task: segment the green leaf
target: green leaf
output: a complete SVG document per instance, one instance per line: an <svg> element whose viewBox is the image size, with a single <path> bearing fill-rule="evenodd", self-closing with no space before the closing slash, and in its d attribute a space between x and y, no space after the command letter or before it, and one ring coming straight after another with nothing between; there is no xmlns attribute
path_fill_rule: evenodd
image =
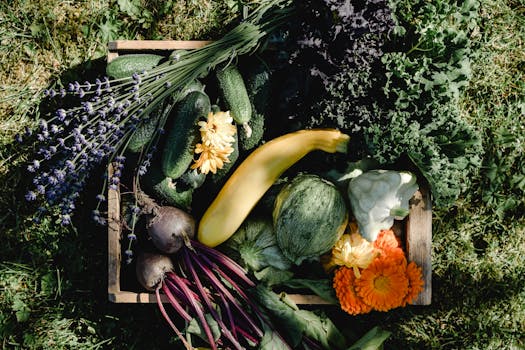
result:
<svg viewBox="0 0 525 350"><path fill-rule="evenodd" d="M289 347L277 333L270 329L269 329L267 330L266 330L262 339L259 345L259 350L289 350Z"/></svg>
<svg viewBox="0 0 525 350"><path fill-rule="evenodd" d="M12 305L12 310L15 311L16 318L18 322L24 322L28 320L30 315L30 309L24 301L17 295L15 295Z"/></svg>
<svg viewBox="0 0 525 350"><path fill-rule="evenodd" d="M326 349L343 349L346 345L346 340L344 336L337 328L333 322L325 314L318 314L312 311L299 309L286 293L277 294L260 286L255 289L255 295L258 302L272 315L276 325L281 329L285 330L286 338L295 349L301 341L303 335L320 343Z"/></svg>
<svg viewBox="0 0 525 350"><path fill-rule="evenodd" d="M260 285L253 290L253 295L259 304L270 313L276 324L280 329L286 330L285 336L287 340L293 348L296 348L301 342L304 330L304 325L295 315L295 309L288 305L288 303L283 302L277 294Z"/></svg>
<svg viewBox="0 0 525 350"><path fill-rule="evenodd" d="M305 335L310 338L317 341L326 349L343 349L346 345L346 340L344 336L337 328L333 322L325 315L320 315L308 310L297 310L295 313L296 317L305 325Z"/></svg>
<svg viewBox="0 0 525 350"><path fill-rule="evenodd" d="M305 288L310 290L321 298L334 304L338 303L331 281L327 279L291 279L293 280L286 281L283 285L287 287L297 289L301 289Z"/></svg>
<svg viewBox="0 0 525 350"><path fill-rule="evenodd" d="M140 16L142 11L140 4L135 0L118 0L118 3L120 10L128 15L133 18L136 18Z"/></svg>
<svg viewBox="0 0 525 350"><path fill-rule="evenodd" d="M384 342L391 334L391 332L383 330L376 326L369 331L360 339L349 348L346 350L380 350Z"/></svg>
<svg viewBox="0 0 525 350"><path fill-rule="evenodd" d="M281 284L287 281L293 277L293 272L289 271L281 270L275 268L271 266L269 266L261 270L254 272L254 276L260 281L264 282L266 285L271 286Z"/></svg>
<svg viewBox="0 0 525 350"><path fill-rule="evenodd" d="M205 333L198 320L195 318L190 321L190 322L186 330L187 332L195 335L207 342L208 339ZM217 340L220 338L221 334L220 328L218 324L215 320L210 314L205 314L205 318L212 332L214 339Z"/></svg>

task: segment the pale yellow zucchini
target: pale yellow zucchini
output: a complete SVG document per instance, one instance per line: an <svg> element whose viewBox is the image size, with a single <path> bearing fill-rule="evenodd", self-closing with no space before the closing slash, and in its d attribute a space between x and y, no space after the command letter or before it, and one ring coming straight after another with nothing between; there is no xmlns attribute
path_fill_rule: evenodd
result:
<svg viewBox="0 0 525 350"><path fill-rule="evenodd" d="M262 196L285 171L311 151L320 150L330 153L341 152L346 154L348 145L349 136L334 129L313 129L293 132L274 139L262 145L249 155L238 167L225 184L200 221L198 229L198 240L209 247L215 247L229 238L239 227Z"/></svg>

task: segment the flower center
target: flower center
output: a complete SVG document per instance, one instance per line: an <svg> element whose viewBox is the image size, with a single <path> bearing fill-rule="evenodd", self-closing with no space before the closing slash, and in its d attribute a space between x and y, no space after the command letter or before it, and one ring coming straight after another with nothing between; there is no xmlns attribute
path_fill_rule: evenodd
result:
<svg viewBox="0 0 525 350"><path fill-rule="evenodd" d="M379 276L374 279L374 287L377 291L382 292L388 292L390 289L390 279L387 277L383 276Z"/></svg>

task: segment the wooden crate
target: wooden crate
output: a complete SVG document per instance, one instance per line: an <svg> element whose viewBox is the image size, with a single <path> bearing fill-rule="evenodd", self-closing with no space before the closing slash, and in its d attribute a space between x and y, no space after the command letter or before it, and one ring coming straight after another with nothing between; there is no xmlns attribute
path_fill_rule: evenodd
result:
<svg viewBox="0 0 525 350"><path fill-rule="evenodd" d="M432 232L432 213L430 192L422 186L410 201L410 210L409 215L401 227L405 228L404 237L408 260L413 261L422 268L425 286L423 290L415 301L413 305L429 305L431 301L431 254ZM122 235L120 213L120 191L108 189L108 297L111 302L120 303L156 303L155 294L137 291L121 290L121 245ZM162 51L180 49L194 49L206 45L210 41L117 41L109 43L108 62L121 54L132 53ZM298 304L322 305L330 304L316 295L290 294L290 297ZM108 169L109 177L113 176L111 164Z"/></svg>

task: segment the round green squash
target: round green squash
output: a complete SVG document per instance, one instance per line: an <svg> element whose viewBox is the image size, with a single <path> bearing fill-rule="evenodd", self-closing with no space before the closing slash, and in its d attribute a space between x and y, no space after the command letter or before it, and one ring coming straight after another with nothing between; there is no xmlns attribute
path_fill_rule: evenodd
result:
<svg viewBox="0 0 525 350"><path fill-rule="evenodd" d="M297 176L284 186L276 198L273 213L273 220L277 243L287 258L298 265L307 260L317 260L319 256L331 249L344 232L348 222L348 210L343 196L334 184L315 175L309 174L302 174Z"/></svg>

